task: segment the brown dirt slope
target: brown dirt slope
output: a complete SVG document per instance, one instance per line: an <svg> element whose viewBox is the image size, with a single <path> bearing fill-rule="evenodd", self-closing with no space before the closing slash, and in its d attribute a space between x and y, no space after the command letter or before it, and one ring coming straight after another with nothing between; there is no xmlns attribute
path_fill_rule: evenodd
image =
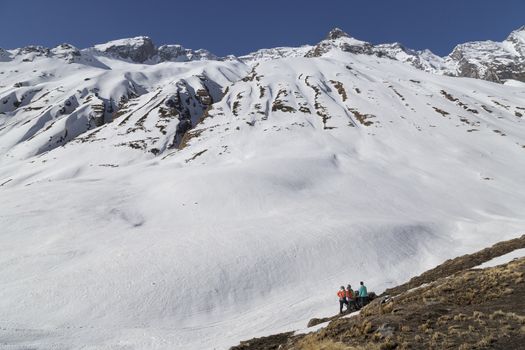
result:
<svg viewBox="0 0 525 350"><path fill-rule="evenodd" d="M453 259L449 259L435 268L427 271L420 275L411 279L409 282L393 288L385 290L384 295L395 295L410 289L435 280L438 278L449 276L457 272L474 267L494 258L508 253L517 249L525 248L525 234L519 238L500 242L488 248L486 248L478 252L461 256Z"/></svg>

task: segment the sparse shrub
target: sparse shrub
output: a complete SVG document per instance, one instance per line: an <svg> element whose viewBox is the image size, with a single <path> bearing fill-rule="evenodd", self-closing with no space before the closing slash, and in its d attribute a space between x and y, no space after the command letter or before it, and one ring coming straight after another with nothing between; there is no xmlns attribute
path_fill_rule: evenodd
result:
<svg viewBox="0 0 525 350"><path fill-rule="evenodd" d="M476 344L479 347L488 347L497 340L496 339L493 335L489 335L484 337Z"/></svg>
<svg viewBox="0 0 525 350"><path fill-rule="evenodd" d="M486 317L486 316L483 312L479 311L474 311L473 316L475 317L473 318L480 319Z"/></svg>
<svg viewBox="0 0 525 350"><path fill-rule="evenodd" d="M372 323L369 321L364 321L361 328L363 334L371 333L372 331Z"/></svg>
<svg viewBox="0 0 525 350"><path fill-rule="evenodd" d="M466 315L462 313L455 315L454 318L455 321L465 321L467 319L467 315Z"/></svg>
<svg viewBox="0 0 525 350"><path fill-rule="evenodd" d="M387 340L386 342L381 344L379 348L381 350L388 350L395 349L398 345L395 341L391 340Z"/></svg>
<svg viewBox="0 0 525 350"><path fill-rule="evenodd" d="M317 340L314 338L310 337L303 340L299 343L299 348L297 349L304 350L352 350L354 349L342 343L329 340Z"/></svg>
<svg viewBox="0 0 525 350"><path fill-rule="evenodd" d="M489 317L492 320L500 319L504 317L505 317L506 314L503 311L499 310L491 314Z"/></svg>

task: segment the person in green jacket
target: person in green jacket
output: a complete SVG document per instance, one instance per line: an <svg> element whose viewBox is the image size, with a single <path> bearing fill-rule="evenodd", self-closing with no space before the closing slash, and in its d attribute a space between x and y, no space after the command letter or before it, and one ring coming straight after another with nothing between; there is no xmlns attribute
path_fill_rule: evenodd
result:
<svg viewBox="0 0 525 350"><path fill-rule="evenodd" d="M363 282L361 280L360 284L359 293L359 305L361 308L365 306L368 302L368 294L367 289Z"/></svg>

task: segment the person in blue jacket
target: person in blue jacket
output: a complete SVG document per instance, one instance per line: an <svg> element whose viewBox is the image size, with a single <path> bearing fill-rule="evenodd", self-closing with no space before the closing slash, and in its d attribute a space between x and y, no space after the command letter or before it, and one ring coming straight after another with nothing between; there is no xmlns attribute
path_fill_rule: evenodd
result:
<svg viewBox="0 0 525 350"><path fill-rule="evenodd" d="M361 307L365 306L368 302L368 294L366 286L365 287L364 282L361 281L360 283L359 294L359 306Z"/></svg>

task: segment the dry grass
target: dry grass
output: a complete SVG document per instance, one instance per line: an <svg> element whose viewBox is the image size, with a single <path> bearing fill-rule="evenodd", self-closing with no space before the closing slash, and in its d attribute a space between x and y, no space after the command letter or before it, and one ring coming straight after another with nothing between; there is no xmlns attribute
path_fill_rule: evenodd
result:
<svg viewBox="0 0 525 350"><path fill-rule="evenodd" d="M357 346L345 344L341 342L337 342L329 339L319 340L312 337L305 337L294 347L289 349L298 350L377 350L390 349L390 347L393 343L386 342L382 344L368 344L364 346L357 345Z"/></svg>
<svg viewBox="0 0 525 350"><path fill-rule="evenodd" d="M508 253L516 249L525 248L525 234L519 238L514 239L498 243L491 247L482 250L473 254L461 256L457 258L448 260L442 264L418 276L413 278L408 282L397 287L386 290L384 294L394 295L422 285L426 283L431 283L439 278L451 276L455 273L477 266L491 259Z"/></svg>
<svg viewBox="0 0 525 350"><path fill-rule="evenodd" d="M329 340L318 341L311 338L306 338L298 344L297 350L348 350L353 349L348 346L342 343L336 342Z"/></svg>

